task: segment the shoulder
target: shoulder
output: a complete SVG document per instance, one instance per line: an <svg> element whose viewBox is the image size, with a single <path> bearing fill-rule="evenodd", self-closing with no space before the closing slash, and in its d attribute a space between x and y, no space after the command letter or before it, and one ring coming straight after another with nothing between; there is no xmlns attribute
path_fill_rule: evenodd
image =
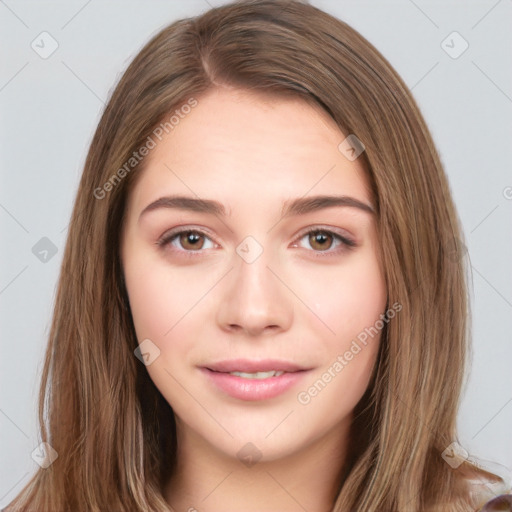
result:
<svg viewBox="0 0 512 512"><path fill-rule="evenodd" d="M487 478L480 476L480 478L472 479L468 482L471 496L473 504L477 505L476 512L489 512L500 511L505 512L507 511L512 512L512 496L510 487L504 479L498 477L492 478Z"/></svg>
<svg viewBox="0 0 512 512"><path fill-rule="evenodd" d="M512 494L503 494L490 500L486 503L484 505L478 512L497 512L499 511L504 512L508 512L506 511L512 512Z"/></svg>
<svg viewBox="0 0 512 512"><path fill-rule="evenodd" d="M468 463L463 471L464 476L469 494L469 500L474 508L475 512L512 512L512 500L510 476L507 469L496 464L493 464L492 471L490 467L485 468L481 465L477 466Z"/></svg>

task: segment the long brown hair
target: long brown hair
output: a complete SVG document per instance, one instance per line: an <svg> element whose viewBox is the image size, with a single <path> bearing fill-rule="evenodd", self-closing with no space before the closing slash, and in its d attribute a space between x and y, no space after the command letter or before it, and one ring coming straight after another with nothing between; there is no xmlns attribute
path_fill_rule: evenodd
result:
<svg viewBox="0 0 512 512"><path fill-rule="evenodd" d="M377 209L377 222L389 304L400 302L403 311L383 329L379 355L368 390L357 406L351 441L352 450L332 511L474 511L466 481L472 467L467 461L455 469L443 460L442 453L457 437L455 426L466 361L469 336L465 262L462 254L463 236L444 171L425 122L409 90L385 58L355 30L321 10L300 1L258 0L235 2L169 25L152 38L130 64L110 97L91 143L73 210L58 286L39 396L40 435L59 455L47 469L40 468L12 503L12 510L45 512L68 511L169 511L161 490L177 459L174 413L150 379L144 365L133 354L138 345L127 298L119 255L119 241L127 197L145 166L144 158L132 160L150 140L158 144L158 133L173 129L172 112L179 118L201 100L201 95L219 84L275 95L290 94L319 105L332 117L345 135L354 134L366 147L362 154Z"/></svg>

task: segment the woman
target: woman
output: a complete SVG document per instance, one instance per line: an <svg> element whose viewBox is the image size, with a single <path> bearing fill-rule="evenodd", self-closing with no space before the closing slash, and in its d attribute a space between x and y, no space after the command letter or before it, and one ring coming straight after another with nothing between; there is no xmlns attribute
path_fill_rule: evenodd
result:
<svg viewBox="0 0 512 512"><path fill-rule="evenodd" d="M402 80L376 49L346 24L313 7L296 1L257 0L230 4L166 27L143 48L124 74L107 105L91 145L73 211L43 375L39 414L47 461L7 510L162 511L166 510L479 511L506 483L462 457L455 426L467 346L467 309L464 264L460 254L462 234L441 163L421 114ZM44 405L48 393L47 422Z"/></svg>

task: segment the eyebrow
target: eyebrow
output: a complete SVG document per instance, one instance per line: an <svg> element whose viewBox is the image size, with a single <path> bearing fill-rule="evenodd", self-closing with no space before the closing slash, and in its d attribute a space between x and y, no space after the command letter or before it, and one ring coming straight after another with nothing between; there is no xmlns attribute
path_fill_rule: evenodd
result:
<svg viewBox="0 0 512 512"><path fill-rule="evenodd" d="M350 196L317 195L284 201L281 213L282 218L297 215L303 215L326 208L335 207L352 207L371 214L375 213L373 206ZM151 203L144 208L139 216L139 219L148 212L163 208L170 209L177 209L222 216L227 216L225 207L219 202L214 200L188 197L175 195L176 196L164 196Z"/></svg>

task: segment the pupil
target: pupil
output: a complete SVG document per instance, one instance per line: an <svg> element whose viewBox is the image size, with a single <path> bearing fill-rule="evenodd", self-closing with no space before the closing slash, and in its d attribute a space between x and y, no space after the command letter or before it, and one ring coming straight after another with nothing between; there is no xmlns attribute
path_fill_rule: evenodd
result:
<svg viewBox="0 0 512 512"><path fill-rule="evenodd" d="M187 243L191 245L198 245L197 243L200 239L201 235L197 233L193 232L189 232L184 235L185 241Z"/></svg>
<svg viewBox="0 0 512 512"><path fill-rule="evenodd" d="M313 235L314 242L325 247L325 243L327 238L329 238L329 235L327 235L321 232L318 232L314 234Z"/></svg>

